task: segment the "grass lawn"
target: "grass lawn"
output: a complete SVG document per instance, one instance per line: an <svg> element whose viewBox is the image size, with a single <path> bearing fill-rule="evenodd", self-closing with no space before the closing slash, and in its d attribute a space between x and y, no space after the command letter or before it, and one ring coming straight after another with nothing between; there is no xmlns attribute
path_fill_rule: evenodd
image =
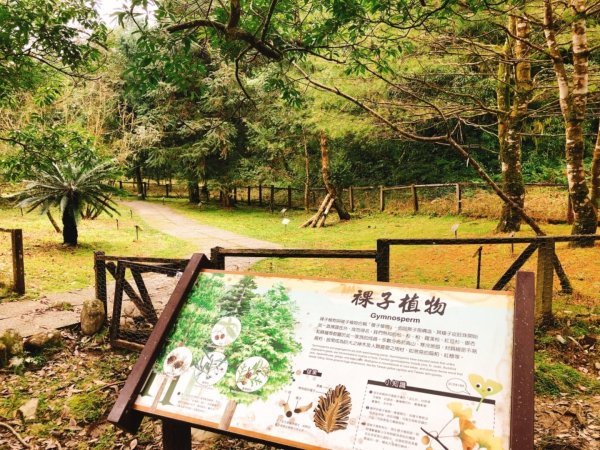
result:
<svg viewBox="0 0 600 450"><path fill-rule="evenodd" d="M380 213L365 215L347 222L338 222L335 214L331 215L328 227L321 229L299 229L299 225L310 215L296 209L286 213L291 221L287 228L281 223L282 215L279 211L272 214L265 209L241 205L234 209L225 210L213 205L198 207L180 199L169 199L166 204L187 216L206 224L267 241L279 243L288 248L357 249L375 249L377 238L452 238L451 226L459 222L458 237L481 237L494 235L496 221L458 216L407 215ZM465 287L476 287L477 259L474 255L478 247L474 245L460 246L431 246L393 247L391 258L391 280L396 282ZM598 297L600 286L598 248L572 249L562 243L557 245L557 253L576 291L573 296L557 296L556 307L585 313L599 312ZM376 279L374 261L360 260L266 259L253 266L256 271L323 277L331 277L364 280ZM483 245L481 283L482 288L490 288L510 265L526 245L514 245L514 254L510 245L502 246ZM570 226L544 224L543 228L548 234L565 235L570 233ZM524 266L524 270L536 270L535 256ZM524 229L518 236L534 235L529 229ZM554 290L559 291L558 279Z"/></svg>
<svg viewBox="0 0 600 450"><path fill-rule="evenodd" d="M190 253L189 243L154 230L136 215L130 216L129 209L119 208L121 215L113 218L103 215L95 220L80 220L78 228L80 245L76 248L67 248L62 246L62 234L56 233L47 218L35 212L21 216L20 209L0 207L0 228L22 228L24 236L25 265L27 297L34 298L46 293L68 291L94 285L93 252L99 250L112 254L164 257L183 257ZM0 233L0 299L3 293L8 295L6 287L12 282L10 243L10 234ZM135 228L136 224L142 227L139 241L136 241ZM60 214L54 210L54 217L60 223ZM117 218L120 223L117 230Z"/></svg>

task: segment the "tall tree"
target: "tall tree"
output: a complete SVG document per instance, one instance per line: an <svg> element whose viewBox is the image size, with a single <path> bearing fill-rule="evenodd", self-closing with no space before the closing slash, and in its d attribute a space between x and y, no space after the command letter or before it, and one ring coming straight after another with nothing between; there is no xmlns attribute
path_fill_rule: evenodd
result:
<svg viewBox="0 0 600 450"><path fill-rule="evenodd" d="M528 109L533 93L533 86L531 74L531 63L529 59L530 48L527 44L530 32L529 19L517 14L510 14L508 21L508 33L503 51L504 61L499 62L497 95L499 112L498 117L498 135L500 151L500 158L504 192L515 203L524 209L525 189L522 171L522 134L527 116ZM511 205L504 203L497 230L503 232L519 231L521 218Z"/></svg>
<svg viewBox="0 0 600 450"><path fill-rule="evenodd" d="M574 215L574 221L572 229L572 234L595 234L597 227L597 210L590 198L585 175L584 162L584 152L585 144L583 124L586 117L587 104L589 91L589 51L586 30L587 5L585 0L571 0L568 5L573 17L570 24L572 49L573 69L570 78L566 66L564 58L559 46L558 35L559 27L556 17L556 8L559 3L552 0L544 0L544 13L543 28L549 53L553 66L558 86L560 107L565 125L566 139L565 147L566 169L570 197ZM595 242L584 240L573 245L592 246Z"/></svg>

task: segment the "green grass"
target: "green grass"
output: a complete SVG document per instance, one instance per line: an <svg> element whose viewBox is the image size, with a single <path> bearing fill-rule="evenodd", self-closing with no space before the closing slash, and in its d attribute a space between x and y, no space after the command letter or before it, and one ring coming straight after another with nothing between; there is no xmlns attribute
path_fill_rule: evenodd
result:
<svg viewBox="0 0 600 450"><path fill-rule="evenodd" d="M545 395L556 396L562 394L574 395L579 394L594 395L600 393L600 381L596 380L592 377L585 374L564 363L554 361L547 355L541 352L535 354L535 390L537 395Z"/></svg>
<svg viewBox="0 0 600 450"><path fill-rule="evenodd" d="M300 229L299 225L311 215L295 209L285 214L291 219L287 229L282 223L282 214L278 211L271 214L266 208L248 207L242 204L233 209L225 210L211 204L198 207L180 199L167 199L166 204L181 213L202 223L263 240L281 244L287 248L350 249L375 249L377 238L452 238L451 226L459 222L459 237L479 237L495 235L496 221L451 215L441 216L378 213L354 217L349 222L339 222L334 212L328 220L328 226L322 229ZM409 283L474 288L476 283L477 259L474 255L477 245L459 246L429 246L393 247L391 254L391 281ZM555 308L571 310L575 313L587 313L600 310L596 297L600 287L600 279L596 276L600 266L595 255L598 249L569 249L566 244L557 244L557 252L578 295L574 296L555 296ZM297 275L365 280L376 279L375 262L370 260L265 259L252 267L255 271ZM497 246L483 245L481 288L491 288L526 245L515 245L513 255L509 245ZM569 225L547 225L543 228L550 234L569 234ZM536 271L536 256L524 266L524 270ZM517 236L532 236L532 232L525 227ZM559 291L558 279L554 290ZM590 261L586 265L580 261Z"/></svg>
<svg viewBox="0 0 600 450"><path fill-rule="evenodd" d="M62 247L62 235L55 232L47 218L34 212L21 216L20 210L13 208L0 208L0 228L22 228L24 237L25 266L27 297L34 298L42 294L74 290L90 286L94 284L93 252L97 250L111 254L137 256L172 257L182 257L190 254L192 250L190 243L156 231L134 214L131 218L129 209L119 207L120 215L113 218L103 215L93 221L85 220L79 221L79 246L75 248ZM4 292L11 281L11 259L9 234L0 233L0 298L2 298L1 286L4 285ZM135 241L135 224L142 227L139 241ZM55 218L60 223L59 212L53 211ZM120 222L117 230L116 220Z"/></svg>

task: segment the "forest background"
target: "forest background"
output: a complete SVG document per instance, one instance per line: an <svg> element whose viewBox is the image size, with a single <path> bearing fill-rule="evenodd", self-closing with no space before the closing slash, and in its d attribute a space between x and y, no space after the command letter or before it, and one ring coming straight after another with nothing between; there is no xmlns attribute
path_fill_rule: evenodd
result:
<svg viewBox="0 0 600 450"><path fill-rule="evenodd" d="M11 184L38 178L54 165L75 164L84 171L112 160L109 178L127 176L137 181L141 196L143 179L186 181L191 202L200 202L208 184L222 191L224 206L231 206L231 188L259 183L316 186L322 183L321 156L324 136L328 142L330 180L335 186L485 181L505 204L498 231L516 231L523 220L541 232L523 209L525 193L523 182L568 182L575 221L573 233L595 233L600 175L600 145L596 145L598 126L598 57L600 4L592 1L515 0L503 2L449 0L389 1L353 0L308 1L270 0L217 2L209 0L132 1L116 11L110 28L101 19L93 2L78 0L30 0L2 5L0 90L0 177Z"/></svg>

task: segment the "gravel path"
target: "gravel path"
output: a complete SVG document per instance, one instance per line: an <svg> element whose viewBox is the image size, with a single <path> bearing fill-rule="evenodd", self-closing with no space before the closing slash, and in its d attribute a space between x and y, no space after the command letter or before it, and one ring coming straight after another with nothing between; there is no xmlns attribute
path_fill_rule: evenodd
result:
<svg viewBox="0 0 600 450"><path fill-rule="evenodd" d="M247 237L214 227L202 224L181 214L170 208L159 204L138 201L122 202L150 226L162 232L190 242L190 253L202 252L209 256L211 247L220 246L226 248L280 248L280 245ZM75 291L47 295L35 300L0 303L0 333L9 328L17 329L24 337L40 332L65 327L78 323L82 304L85 299L93 298L95 292L93 286ZM163 304L167 301L174 286L173 279L155 275L149 275L144 277L151 296L156 303ZM246 270L260 258L227 258L225 267L230 270ZM107 289L109 293L109 311L111 311L114 282L108 284ZM92 264L90 260L90 270L93 270Z"/></svg>

